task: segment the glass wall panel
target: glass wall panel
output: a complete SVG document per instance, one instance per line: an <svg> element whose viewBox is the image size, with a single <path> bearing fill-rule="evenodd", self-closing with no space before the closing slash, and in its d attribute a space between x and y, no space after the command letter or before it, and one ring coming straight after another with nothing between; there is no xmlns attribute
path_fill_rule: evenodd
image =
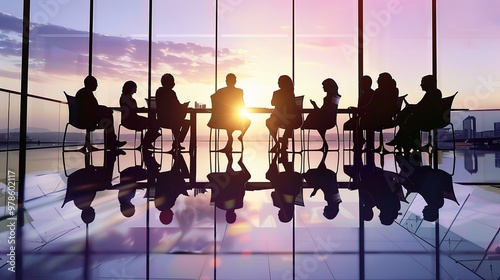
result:
<svg viewBox="0 0 500 280"><path fill-rule="evenodd" d="M89 2L84 0L68 1L53 1L33 0L31 4L31 16L32 28L30 32L30 44L29 85L29 93L64 101L63 90L74 95L79 88L83 86L83 79L88 73L88 56Z"/></svg>
<svg viewBox="0 0 500 280"><path fill-rule="evenodd" d="M60 132L64 131L64 127L61 127L60 119L62 118L67 121L68 117L67 114L61 116L60 108L62 104L59 103L32 97L28 97L28 101L29 107L27 119L27 143L28 147L54 146L63 140L60 137Z"/></svg>
<svg viewBox="0 0 500 280"><path fill-rule="evenodd" d="M22 36L23 29L22 26L22 17L23 1L9 1L9 3L2 3L0 10L0 64L2 65L2 69L0 73L0 88L3 88L11 90L20 91L21 86L20 81L21 74Z"/></svg>
<svg viewBox="0 0 500 280"><path fill-rule="evenodd" d="M119 100L123 85L128 79L137 82L137 92L134 96L139 106L145 106L145 97L147 97L148 65L148 31L149 1L145 0L101 0L94 3L94 36L92 66L92 73L97 79L99 84L96 97L100 103L110 106L119 106ZM115 114L115 119L119 116Z"/></svg>
<svg viewBox="0 0 500 280"><path fill-rule="evenodd" d="M420 87L421 77L432 73L432 53L431 38L432 18L431 1L407 1L375 0L373 1L364 1L364 72L373 78L373 88L377 87L376 81L380 72L389 72L396 81L401 95L408 94L406 100L410 103L416 103L422 98L424 93Z"/></svg>
<svg viewBox="0 0 500 280"><path fill-rule="evenodd" d="M238 77L238 86L245 90L245 101L247 106L271 107L270 103L273 91L278 89L277 82L280 75L288 75L293 78L292 63L292 2L283 0L273 1L259 0L255 1L221 1L219 5L218 60L218 77L217 84L218 88L225 86L225 77L227 73L232 72Z"/></svg>
<svg viewBox="0 0 500 280"><path fill-rule="evenodd" d="M190 102L189 107L195 107L197 103L204 104L210 108L210 96L215 90L215 38L216 8L213 1L203 1L190 0L186 1L153 1L153 19L152 64L152 82L151 94L155 95L157 88L161 86L160 79L166 72L174 75L175 85L174 89L180 102ZM208 138L206 123L208 122L209 114L199 114L198 119L198 139Z"/></svg>
<svg viewBox="0 0 500 280"><path fill-rule="evenodd" d="M289 75L293 80L292 25L292 1L281 0L277 1L257 0L259 1L219 1L219 8L217 88L225 87L225 76L232 71L237 77L237 82L236 86L244 90L244 98L246 107L271 107L272 92L278 89L278 78L282 75ZM254 114L250 116L252 123L245 137L249 139L267 139L269 133L265 125L265 119L269 116L262 114ZM305 94L296 91L296 95ZM253 151L256 147L250 147Z"/></svg>
<svg viewBox="0 0 500 280"><path fill-rule="evenodd" d="M339 86L339 92L342 96L339 107L345 107L357 105L358 78L357 33L357 1L297 0L295 10L295 82L297 94L305 94L305 100L304 107L312 107L308 99L314 99L321 107L323 95L322 81L327 78L333 78Z"/></svg>
<svg viewBox="0 0 500 280"><path fill-rule="evenodd" d="M453 1L449 0L437 2L438 18L438 84L445 97L459 91L452 106L456 108L477 109L486 109L499 108L500 104L499 94L500 90L500 72L499 68L500 60L498 53L500 46L500 25L499 20L500 2L493 0L478 1L468 0Z"/></svg>

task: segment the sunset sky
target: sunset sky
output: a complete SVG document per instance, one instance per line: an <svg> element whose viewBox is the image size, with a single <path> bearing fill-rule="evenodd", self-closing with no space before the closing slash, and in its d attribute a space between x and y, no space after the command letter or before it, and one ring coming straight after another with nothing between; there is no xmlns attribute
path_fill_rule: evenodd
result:
<svg viewBox="0 0 500 280"><path fill-rule="evenodd" d="M180 1L153 1L152 95L158 86L161 75L170 71L176 78L176 90L180 100L205 103L209 106L210 95L218 88L224 86L225 75L230 72L235 73L238 78L237 86L243 88L247 106L270 107L271 93L277 89L277 78L284 74L294 76L296 95L305 95L305 107L310 107L309 98L321 103L323 96L321 81L330 77L337 81L342 98L339 107L354 106L357 99L357 1L335 0L296 0L294 34L292 28L292 1L280 0L219 0L217 72L217 86L215 82L215 1L185 0ZM459 91L454 108L483 109L500 108L500 2L493 0L438 0L438 84L445 97ZM374 89L379 72L390 72L397 82L401 94L408 94L407 101L416 102L424 95L419 86L421 77L432 72L431 41L431 1L403 0L369 0L364 3L364 71L374 79ZM31 14L32 23L30 49L29 93L64 101L62 92L75 93L83 84L83 79L88 73L88 48L89 10L88 1L81 0L32 1ZM128 80L135 80L139 86L136 98L142 106L148 94L148 0L95 0L93 60L93 73L100 82L96 94L100 102L112 106L117 106L122 84ZM7 0L0 3L0 87L20 91L20 78L22 14L22 1ZM53 118L55 106L31 106L30 111L29 126L43 126L47 119L36 117L42 115Z"/></svg>

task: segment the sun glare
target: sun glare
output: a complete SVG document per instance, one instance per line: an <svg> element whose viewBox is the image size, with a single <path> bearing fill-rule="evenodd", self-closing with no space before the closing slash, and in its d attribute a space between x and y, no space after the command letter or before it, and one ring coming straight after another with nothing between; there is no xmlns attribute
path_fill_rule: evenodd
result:
<svg viewBox="0 0 500 280"><path fill-rule="evenodd" d="M240 111L241 116L249 118L250 117L250 113L244 108Z"/></svg>

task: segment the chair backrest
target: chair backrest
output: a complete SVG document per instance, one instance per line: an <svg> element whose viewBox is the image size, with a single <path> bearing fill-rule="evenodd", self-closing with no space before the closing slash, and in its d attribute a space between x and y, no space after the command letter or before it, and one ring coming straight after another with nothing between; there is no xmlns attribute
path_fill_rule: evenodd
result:
<svg viewBox="0 0 500 280"><path fill-rule="evenodd" d="M450 96L442 98L441 101L442 117L441 122L442 120L441 124L443 127L447 125L451 122L451 110L454 99L458 92L456 92L456 93Z"/></svg>
<svg viewBox="0 0 500 280"><path fill-rule="evenodd" d="M294 129L300 128L302 125L304 121L304 116L302 112L303 108L303 105L304 95L300 95L302 96L296 96L295 99L295 103L299 110L301 118L300 124L297 125L299 126L295 126Z"/></svg>
<svg viewBox="0 0 500 280"><path fill-rule="evenodd" d="M82 129L86 129L84 125L80 123L78 116L78 110L76 100L77 99L73 96L68 95L64 90L64 93L67 101L69 114L68 121L71 125L77 128Z"/></svg>
<svg viewBox="0 0 500 280"><path fill-rule="evenodd" d="M402 106L405 101L405 99L407 95L406 93L405 95L399 96L396 103L396 112L393 119L396 120L397 116L401 110Z"/></svg>
<svg viewBox="0 0 500 280"><path fill-rule="evenodd" d="M211 101L211 112L210 119L207 125L208 126L212 128L219 129L223 129L224 127L221 122L222 114L222 106L220 98L215 94L210 95Z"/></svg>

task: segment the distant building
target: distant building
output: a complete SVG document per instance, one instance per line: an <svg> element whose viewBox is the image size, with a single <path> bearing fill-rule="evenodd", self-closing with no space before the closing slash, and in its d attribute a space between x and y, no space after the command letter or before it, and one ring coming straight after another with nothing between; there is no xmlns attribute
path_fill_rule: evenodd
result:
<svg viewBox="0 0 500 280"><path fill-rule="evenodd" d="M465 134L465 139L473 139L477 137L476 134L476 118L473 116L467 116L463 121L463 131Z"/></svg>

